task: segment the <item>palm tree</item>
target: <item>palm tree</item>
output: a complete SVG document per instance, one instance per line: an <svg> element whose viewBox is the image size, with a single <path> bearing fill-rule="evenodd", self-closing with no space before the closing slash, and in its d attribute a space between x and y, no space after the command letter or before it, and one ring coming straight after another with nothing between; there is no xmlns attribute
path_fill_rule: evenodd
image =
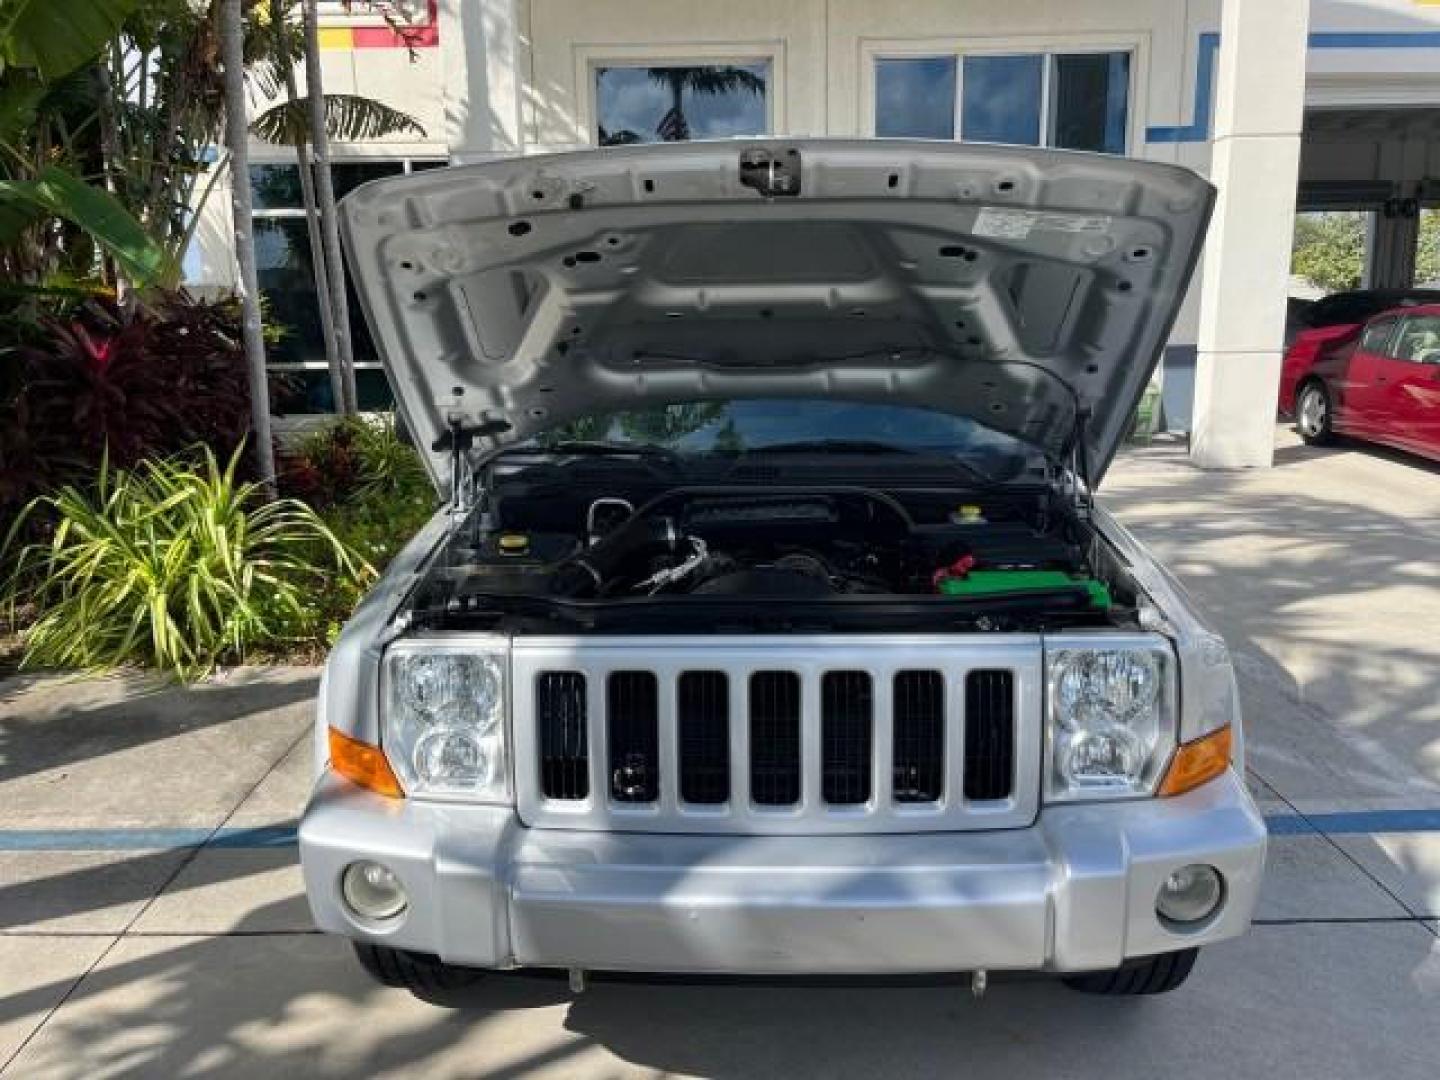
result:
<svg viewBox="0 0 1440 1080"><path fill-rule="evenodd" d="M337 411L346 414L350 412L345 390L345 362L342 358L336 333L333 304L329 302L330 290L327 255L324 247L316 204L314 176L311 171L308 134L309 124L293 123L285 124L285 141L292 143L296 153L298 175L310 246L312 268L317 296L323 343L330 377L332 400ZM285 89L287 110L284 118L298 120L295 107L300 101L287 33L285 13L286 0L270 0L270 26L275 38L275 62Z"/></svg>
<svg viewBox="0 0 1440 1080"><path fill-rule="evenodd" d="M270 426L268 381L257 280L248 151L249 135L245 85L243 0L222 0L220 15L220 34L226 113L226 136L230 157L230 179L238 268L238 290L242 307L242 333L248 368L254 447L264 490L275 494L276 474Z"/></svg>
<svg viewBox="0 0 1440 1080"><path fill-rule="evenodd" d="M683 109L683 99L687 91L693 95L716 95L738 91L748 92L760 97L765 91L765 79L746 68L733 66L672 67L647 68L650 80L669 90L672 105L657 126L656 133L662 141L687 141L690 137L689 124Z"/></svg>
<svg viewBox="0 0 1440 1080"><path fill-rule="evenodd" d="M251 131L258 139L295 148L321 325L335 409L349 415L358 409L348 304L329 156L329 137L339 137L349 141L376 139L403 133L424 137L424 128L410 115L363 96L324 94L319 65L318 33L314 0L306 0L300 8L301 35L294 35L295 0L270 0L270 30L275 43L265 65L251 68L260 90L266 97L283 99L251 122ZM298 93L294 73L294 60L304 56L307 94Z"/></svg>
<svg viewBox="0 0 1440 1080"><path fill-rule="evenodd" d="M318 16L316 0L304 0L302 16L304 26L307 93L309 98L312 135L317 167L316 175L321 215L322 244L330 285L321 299L329 299L343 378L343 412L348 415L358 412L358 403L352 343L349 332L349 314L344 269L341 259L337 215L330 161L318 38Z"/></svg>

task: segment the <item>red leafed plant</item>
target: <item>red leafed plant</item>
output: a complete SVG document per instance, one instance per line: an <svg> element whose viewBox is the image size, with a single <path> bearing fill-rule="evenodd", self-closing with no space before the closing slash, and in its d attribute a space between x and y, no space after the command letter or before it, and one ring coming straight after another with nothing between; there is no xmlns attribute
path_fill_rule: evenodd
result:
<svg viewBox="0 0 1440 1080"><path fill-rule="evenodd" d="M239 307L232 299L205 303L177 293L124 308L108 301L91 301L65 315L42 320L37 343L14 349L8 359L12 372L10 401L0 403L0 507L17 504L64 483L80 481L94 472L107 450L111 467L127 468L142 459L167 455L197 444L208 445L224 459L246 436L250 414L249 390L239 334Z"/></svg>

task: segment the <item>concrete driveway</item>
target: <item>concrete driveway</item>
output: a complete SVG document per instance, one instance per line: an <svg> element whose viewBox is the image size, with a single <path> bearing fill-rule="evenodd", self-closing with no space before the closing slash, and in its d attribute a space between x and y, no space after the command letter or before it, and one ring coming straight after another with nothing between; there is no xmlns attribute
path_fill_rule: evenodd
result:
<svg viewBox="0 0 1440 1080"><path fill-rule="evenodd" d="M1176 571L1225 628L1238 659L1249 727L1250 780L1274 834L1260 923L1246 939L1206 951L1188 986L1163 999L1118 1001L1082 997L1041 979L998 980L980 1002L959 984L878 988L598 983L577 999L556 978L494 977L447 1009L369 983L343 943L313 933L300 889L291 829L306 793L314 670L247 670L195 691L162 690L135 679L0 682L0 1073L7 1077L420 1076L617 1076L690 1074L723 1077L1126 1076L1435 1077L1440 1063L1440 468L1372 449L1306 450L1282 433L1276 469L1264 473L1206 474L1191 470L1177 450L1158 446L1128 455L1106 483L1105 496Z"/></svg>

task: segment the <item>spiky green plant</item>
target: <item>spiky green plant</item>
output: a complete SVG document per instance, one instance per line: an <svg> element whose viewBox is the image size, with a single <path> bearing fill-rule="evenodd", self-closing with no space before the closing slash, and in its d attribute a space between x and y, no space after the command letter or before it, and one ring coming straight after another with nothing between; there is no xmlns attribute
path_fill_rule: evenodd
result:
<svg viewBox="0 0 1440 1080"><path fill-rule="evenodd" d="M393 415L388 413L377 418L359 421L355 446L359 462L359 486L355 496L362 501L379 498L396 497L419 490L430 491L430 482L424 465L415 448L400 438Z"/></svg>
<svg viewBox="0 0 1440 1080"><path fill-rule="evenodd" d="M51 539L22 548L4 592L7 606L28 605L39 615L24 637L23 666L93 671L137 664L161 669L182 680L202 676L222 660L241 660L255 647L285 643L305 624L312 598L339 581L358 584L373 574L368 564L349 549L309 507L291 498L265 502L259 485L235 479L240 450L222 467L208 448L194 455L144 462L132 470L114 469L103 462L93 492L70 485L32 502L25 513L44 507L57 523Z"/></svg>

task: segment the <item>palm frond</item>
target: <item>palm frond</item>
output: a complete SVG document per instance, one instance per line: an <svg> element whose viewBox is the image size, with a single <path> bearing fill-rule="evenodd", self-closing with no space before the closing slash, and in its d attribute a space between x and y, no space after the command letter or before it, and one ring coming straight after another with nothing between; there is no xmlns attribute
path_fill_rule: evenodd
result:
<svg viewBox="0 0 1440 1080"><path fill-rule="evenodd" d="M757 96L764 93L767 80L746 68L733 66L708 66L673 66L649 68L647 73L651 81L668 88L678 86L697 95L713 95L736 91L748 92Z"/></svg>
<svg viewBox="0 0 1440 1080"><path fill-rule="evenodd" d="M409 133L423 138L426 133L422 125L411 115L370 98L347 94L326 94L324 98L327 133L331 139L347 142L365 141ZM277 145L290 145L310 139L310 130L308 98L302 97L275 106L256 117L250 125L251 132L258 138Z"/></svg>

